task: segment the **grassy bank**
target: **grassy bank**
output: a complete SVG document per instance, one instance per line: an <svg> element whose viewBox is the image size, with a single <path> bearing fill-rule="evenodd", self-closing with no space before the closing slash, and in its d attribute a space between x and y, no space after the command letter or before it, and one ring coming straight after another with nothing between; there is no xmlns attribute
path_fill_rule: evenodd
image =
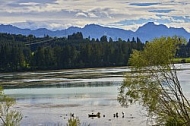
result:
<svg viewBox="0 0 190 126"><path fill-rule="evenodd" d="M172 60L175 62L173 63L190 63L190 58L176 58Z"/></svg>

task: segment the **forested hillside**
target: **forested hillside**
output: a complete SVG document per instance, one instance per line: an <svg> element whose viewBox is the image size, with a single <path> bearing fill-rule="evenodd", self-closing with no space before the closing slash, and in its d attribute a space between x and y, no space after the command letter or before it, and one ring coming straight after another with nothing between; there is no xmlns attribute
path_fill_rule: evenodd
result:
<svg viewBox="0 0 190 126"><path fill-rule="evenodd" d="M41 38L36 37L32 35L27 36L10 34L2 33L0 35L0 71L3 72L21 71L38 70L62 69L75 68L99 67L120 66L127 65L129 57L133 49L142 50L145 44L141 42L139 38L134 38L131 40L125 41L121 39L115 41L111 38L107 38L107 36L103 36L99 39L90 38L83 38L82 33L78 32L70 35L66 38L64 37L60 38L45 36ZM190 57L190 46L189 42L187 45L183 45L183 50L178 52L178 57Z"/></svg>

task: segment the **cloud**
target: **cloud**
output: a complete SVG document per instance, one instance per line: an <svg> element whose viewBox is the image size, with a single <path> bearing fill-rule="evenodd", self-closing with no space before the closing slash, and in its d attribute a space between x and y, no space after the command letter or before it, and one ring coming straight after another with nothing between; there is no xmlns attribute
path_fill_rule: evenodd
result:
<svg viewBox="0 0 190 126"><path fill-rule="evenodd" d="M75 15L78 17L82 16L83 17L87 17L87 14L80 12Z"/></svg>
<svg viewBox="0 0 190 126"><path fill-rule="evenodd" d="M13 6L14 7L19 6L17 7L23 6L34 5L38 4L37 5L49 4L53 4L57 1L51 0L27 0L29 1L23 0L7 0L7 2L6 2L8 6ZM31 3L35 3L36 4L31 4Z"/></svg>
<svg viewBox="0 0 190 126"><path fill-rule="evenodd" d="M172 16L173 22L180 22L178 23L183 22L189 23L190 21L190 16Z"/></svg>
<svg viewBox="0 0 190 126"><path fill-rule="evenodd" d="M99 17L95 14L91 12L90 13L89 11L88 16L92 18L96 18Z"/></svg>
<svg viewBox="0 0 190 126"><path fill-rule="evenodd" d="M165 10L151 10L148 12L161 13L169 13L176 10L172 9L167 9Z"/></svg>
<svg viewBox="0 0 190 126"><path fill-rule="evenodd" d="M109 26L126 29L131 29L133 30L137 28L145 23L152 21L159 23L163 23L169 26L177 27L181 26L187 28L185 29L190 29L188 25L187 25L190 20L189 15L190 17L190 4L189 0L142 0L125 0L87 0L26 0L0 0L0 16L1 18L0 23L7 24L14 24L22 28L33 28L46 27L50 29L58 29L67 27L72 25L82 27L87 24L93 23L98 24L105 26Z"/></svg>
<svg viewBox="0 0 190 126"><path fill-rule="evenodd" d="M38 6L40 4L38 3L32 2L28 2L26 3L19 3L20 6Z"/></svg>
<svg viewBox="0 0 190 126"><path fill-rule="evenodd" d="M60 30L65 29L75 24L70 24L69 25L68 20L63 21L53 20L36 21L31 21L27 20L29 21L21 22L12 23L12 25L23 28L28 28L33 30L41 28L44 28L54 30Z"/></svg>

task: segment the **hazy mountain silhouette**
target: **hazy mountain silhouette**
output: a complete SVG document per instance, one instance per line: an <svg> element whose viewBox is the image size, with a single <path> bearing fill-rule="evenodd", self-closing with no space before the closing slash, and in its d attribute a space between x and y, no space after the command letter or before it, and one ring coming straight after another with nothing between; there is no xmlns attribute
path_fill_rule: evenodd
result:
<svg viewBox="0 0 190 126"><path fill-rule="evenodd" d="M99 25L93 24L86 25L86 26L82 28L76 27L69 27L68 29L62 30L52 31L45 28L41 28L36 30L25 29L21 29L17 27L10 25L0 25L0 31L1 33L5 33L18 34L27 35L31 34L36 36L37 37L42 37L46 35L48 35L54 37L66 37L76 32L82 32L84 37L86 38L90 37L91 38L99 38L104 35L105 35L109 38L110 37L114 40L118 40L116 39L120 38L124 40L131 39L134 37L139 37L143 42L152 40L153 39L157 37L166 36L173 36L175 35L183 37L187 39L189 39L190 37L190 33L187 32L184 28L180 28L168 27L162 24L158 25L152 22L148 22L148 23L140 27L134 32L130 30L125 30L117 28L104 27Z"/></svg>
<svg viewBox="0 0 190 126"><path fill-rule="evenodd" d="M187 39L189 39L190 37L190 33L189 33L183 28L175 28L171 27L169 28L166 26L162 24L158 25L157 25L152 22L150 22L138 28L136 32L135 33L138 37L143 39L144 41L149 40L153 40L151 39L157 38L163 36L175 36L175 35L186 38Z"/></svg>

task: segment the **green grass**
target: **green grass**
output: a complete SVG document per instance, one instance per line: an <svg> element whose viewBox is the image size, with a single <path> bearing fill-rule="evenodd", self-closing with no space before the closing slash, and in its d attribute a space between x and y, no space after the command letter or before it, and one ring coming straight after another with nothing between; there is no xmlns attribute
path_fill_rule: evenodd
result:
<svg viewBox="0 0 190 126"><path fill-rule="evenodd" d="M173 59L174 63L190 63L190 57L188 58L177 58Z"/></svg>

